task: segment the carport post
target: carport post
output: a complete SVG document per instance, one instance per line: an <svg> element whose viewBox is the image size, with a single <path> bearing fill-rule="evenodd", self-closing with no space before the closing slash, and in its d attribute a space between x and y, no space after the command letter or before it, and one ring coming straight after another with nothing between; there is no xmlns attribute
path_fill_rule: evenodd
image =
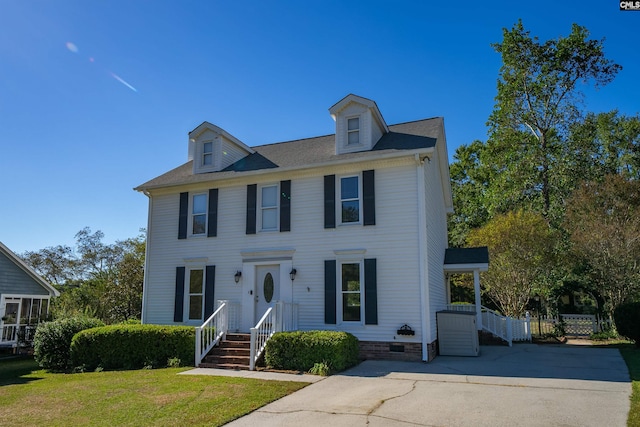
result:
<svg viewBox="0 0 640 427"><path fill-rule="evenodd" d="M480 285L479 272L478 268L473 270L474 283L475 305L476 309L477 323L477 330L482 330L482 309L481 302Z"/></svg>

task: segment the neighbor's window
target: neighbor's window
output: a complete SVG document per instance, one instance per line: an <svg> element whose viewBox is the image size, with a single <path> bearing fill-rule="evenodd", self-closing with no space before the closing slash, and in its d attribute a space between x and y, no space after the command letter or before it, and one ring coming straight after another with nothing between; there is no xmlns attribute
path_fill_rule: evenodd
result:
<svg viewBox="0 0 640 427"><path fill-rule="evenodd" d="M203 144L202 166L207 166L212 165L213 161L213 143L211 142L207 142Z"/></svg>
<svg viewBox="0 0 640 427"><path fill-rule="evenodd" d="M271 186L266 186L261 188L261 208L262 230L277 230L278 208L278 185L273 185Z"/></svg>
<svg viewBox="0 0 640 427"><path fill-rule="evenodd" d="M193 196L192 211L192 234L196 235L199 234L204 234L206 231L207 202L207 194L198 194Z"/></svg>
<svg viewBox="0 0 640 427"><path fill-rule="evenodd" d="M188 297L189 305L188 310L189 316L189 320L202 320L203 316L203 307L204 271L201 269L190 270L189 281L189 292Z"/></svg>
<svg viewBox="0 0 640 427"><path fill-rule="evenodd" d="M361 321L361 300L360 265L359 263L346 263L341 265L341 272L342 316L342 321Z"/></svg>
<svg viewBox="0 0 640 427"><path fill-rule="evenodd" d="M348 135L347 142L348 145L355 144L359 144L359 117L354 117L356 118L351 118L347 119L347 131Z"/></svg>
<svg viewBox="0 0 640 427"><path fill-rule="evenodd" d="M344 177L340 179L341 218L341 223L357 223L360 219L359 215L360 209L359 186L359 176L352 176L350 177Z"/></svg>

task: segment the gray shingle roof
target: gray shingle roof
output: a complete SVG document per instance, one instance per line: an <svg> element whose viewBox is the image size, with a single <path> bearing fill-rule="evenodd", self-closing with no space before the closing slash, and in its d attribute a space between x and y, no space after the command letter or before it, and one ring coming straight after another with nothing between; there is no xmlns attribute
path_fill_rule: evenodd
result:
<svg viewBox="0 0 640 427"><path fill-rule="evenodd" d="M489 264L489 253L487 247L477 247L473 248L446 248L444 264L447 265L470 264Z"/></svg>
<svg viewBox="0 0 640 427"><path fill-rule="evenodd" d="M147 189L194 183L227 178L246 172L279 168L311 167L336 161L374 158L383 153L390 153L411 150L431 148L435 147L437 139L443 132L443 119L439 117L388 126L390 131L380 139L372 150L368 151L335 155L335 135L329 135L252 147L256 152L218 172L194 174L192 160L137 187L139 191Z"/></svg>

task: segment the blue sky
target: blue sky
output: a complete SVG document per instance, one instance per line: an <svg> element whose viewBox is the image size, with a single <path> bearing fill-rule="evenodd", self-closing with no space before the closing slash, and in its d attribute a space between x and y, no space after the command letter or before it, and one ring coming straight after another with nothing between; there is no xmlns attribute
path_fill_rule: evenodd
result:
<svg viewBox="0 0 640 427"><path fill-rule="evenodd" d="M486 121L492 109L500 60L489 44L501 41L503 27L512 27L519 17L532 34L547 39L569 34L573 22L588 27L592 38L606 38L605 53L625 68L613 83L597 91L588 89L586 109L597 112L615 109L632 116L640 111L640 56L638 52L639 12L620 12L618 0L509 2L335 1L278 1L0 0L0 241L17 253L62 244L74 245L74 234L85 226L104 231L106 243L135 236L147 220L147 198L132 188L185 162L187 155L187 133L205 120L214 123L251 146L333 133L334 124L327 109L350 92L375 100L388 124L439 116L444 116L450 157L459 145L486 138Z"/></svg>

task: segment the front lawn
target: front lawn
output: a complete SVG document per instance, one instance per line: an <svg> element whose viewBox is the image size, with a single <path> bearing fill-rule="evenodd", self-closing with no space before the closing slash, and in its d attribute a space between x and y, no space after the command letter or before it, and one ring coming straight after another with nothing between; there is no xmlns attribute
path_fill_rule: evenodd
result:
<svg viewBox="0 0 640 427"><path fill-rule="evenodd" d="M54 374L40 370L32 359L0 360L0 425L41 425L56 426L81 425L104 426L163 426L184 425L219 426L304 387L304 383L207 376L176 375L191 368L175 368L147 370L99 372L78 374Z"/></svg>
<svg viewBox="0 0 640 427"><path fill-rule="evenodd" d="M618 347L628 367L632 384L632 388L631 405L627 423L629 427L640 427L640 350L631 344L618 345Z"/></svg>

